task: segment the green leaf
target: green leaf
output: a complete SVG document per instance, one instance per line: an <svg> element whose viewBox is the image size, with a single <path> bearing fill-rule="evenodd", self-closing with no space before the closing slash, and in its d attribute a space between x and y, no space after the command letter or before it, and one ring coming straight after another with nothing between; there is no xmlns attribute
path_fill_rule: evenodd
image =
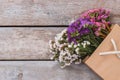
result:
<svg viewBox="0 0 120 80"><path fill-rule="evenodd" d="M74 37L79 36L79 32L77 31L76 31L70 35L72 36L70 37Z"/></svg>

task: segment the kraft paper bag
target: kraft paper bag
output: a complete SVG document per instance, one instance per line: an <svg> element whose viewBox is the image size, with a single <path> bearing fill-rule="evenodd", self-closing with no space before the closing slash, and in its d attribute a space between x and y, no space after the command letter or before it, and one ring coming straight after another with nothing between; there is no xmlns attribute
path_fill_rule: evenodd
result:
<svg viewBox="0 0 120 80"><path fill-rule="evenodd" d="M120 80L120 59L116 54L102 55L103 56L99 55L100 52L115 51L113 46L111 42L111 39L115 39L114 40L118 49L119 52L120 50L120 29L119 25L115 24L117 25L114 25L111 31L108 35L98 47L95 51L90 57L90 58L87 59L85 63L95 72L102 78L104 79L102 80Z"/></svg>

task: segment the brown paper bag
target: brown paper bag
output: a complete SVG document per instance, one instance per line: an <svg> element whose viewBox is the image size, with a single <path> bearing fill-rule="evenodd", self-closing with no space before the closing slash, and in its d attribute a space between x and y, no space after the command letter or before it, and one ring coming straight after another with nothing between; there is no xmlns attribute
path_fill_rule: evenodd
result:
<svg viewBox="0 0 120 80"><path fill-rule="evenodd" d="M118 49L120 52L120 27L118 25L114 25L113 29L112 30L109 34L103 41L100 45L90 57L85 63L100 76L105 80L120 80L120 58L117 58L119 57L115 54L113 54L101 56L98 54L101 52L114 51L114 48L111 42L111 38L113 38L116 43Z"/></svg>

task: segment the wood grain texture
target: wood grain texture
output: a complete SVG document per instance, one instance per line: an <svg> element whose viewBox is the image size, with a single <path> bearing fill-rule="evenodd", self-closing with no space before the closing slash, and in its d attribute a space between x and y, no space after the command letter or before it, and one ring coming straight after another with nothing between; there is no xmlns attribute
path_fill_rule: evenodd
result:
<svg viewBox="0 0 120 80"><path fill-rule="evenodd" d="M59 65L52 61L0 61L0 80L103 80L100 78L95 74L87 67L83 64L79 65L73 65L64 69L61 69L59 66Z"/></svg>
<svg viewBox="0 0 120 80"><path fill-rule="evenodd" d="M53 28L51 27L47 28L49 27L33 28L32 27L26 28L28 27L24 28L16 28L11 27L7 28L0 28L0 60L5 60L12 59L16 60L17 59L50 59L49 47L48 43L50 39L54 39L56 33L62 32L61 31L65 28Z"/></svg>
<svg viewBox="0 0 120 80"><path fill-rule="evenodd" d="M119 6L120 0L51 0L53 1L49 0L0 0L0 25L68 25L73 19L77 19L82 12L93 8L105 8L111 11L112 15L112 22L115 23L120 24L120 4Z"/></svg>

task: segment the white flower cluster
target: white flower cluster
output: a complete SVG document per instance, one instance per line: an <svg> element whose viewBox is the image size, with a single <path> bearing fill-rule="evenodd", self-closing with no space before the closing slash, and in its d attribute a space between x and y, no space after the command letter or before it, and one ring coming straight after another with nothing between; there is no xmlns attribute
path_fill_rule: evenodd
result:
<svg viewBox="0 0 120 80"><path fill-rule="evenodd" d="M90 45L90 42L88 41L84 41L80 44L82 44L83 48L86 48L87 45Z"/></svg>
<svg viewBox="0 0 120 80"><path fill-rule="evenodd" d="M80 52L80 48L78 47L83 46L84 49L87 45L90 45L90 42L88 41L84 41L80 44L75 45L74 43L69 43L68 40L66 30L65 28L61 33L57 34L54 41L51 40L49 41L50 51L53 55L52 59L54 59L54 60L59 62L61 66L61 68L65 68L63 67L68 66L72 63L79 64L81 63L81 55L79 54L84 53L86 52Z"/></svg>

